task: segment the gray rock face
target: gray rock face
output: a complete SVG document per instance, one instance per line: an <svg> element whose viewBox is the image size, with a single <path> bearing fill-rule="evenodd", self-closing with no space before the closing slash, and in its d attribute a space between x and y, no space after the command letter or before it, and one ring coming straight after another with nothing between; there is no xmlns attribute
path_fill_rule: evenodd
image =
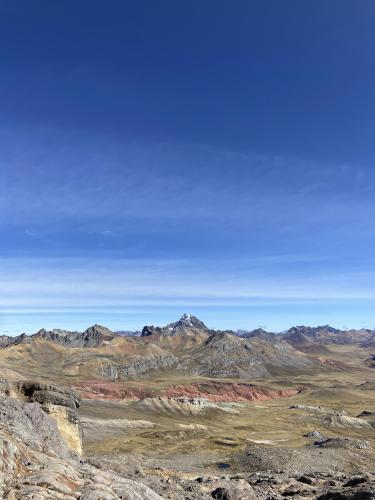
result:
<svg viewBox="0 0 375 500"><path fill-rule="evenodd" d="M178 359L172 354L165 351L165 352L146 357L130 358L126 360L120 360L111 364L103 365L102 370L103 374L112 379L116 379L137 377L141 377L151 370L155 370L171 368L175 367L178 363Z"/></svg>
<svg viewBox="0 0 375 500"><path fill-rule="evenodd" d="M191 351L191 357L180 364L183 368L195 374L213 377L222 377L235 378L253 376L264 376L281 372L286 373L306 369L313 366L313 362L307 358L281 339L268 340L261 338L241 338L226 332L217 332L210 335L204 343Z"/></svg>
<svg viewBox="0 0 375 500"><path fill-rule="evenodd" d="M12 434L20 440L26 445L39 452L45 452L49 451L54 457L71 458L75 455L72 452L67 446L60 434L56 423L42 408L38 403L24 403L8 396L0 398L0 424L12 432Z"/></svg>

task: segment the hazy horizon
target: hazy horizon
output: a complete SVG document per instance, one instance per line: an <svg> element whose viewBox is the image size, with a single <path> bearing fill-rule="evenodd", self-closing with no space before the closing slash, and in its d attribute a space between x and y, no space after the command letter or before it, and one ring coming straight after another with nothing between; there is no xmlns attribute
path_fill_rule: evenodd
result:
<svg viewBox="0 0 375 500"><path fill-rule="evenodd" d="M59 329L71 331L84 331L91 326L97 324L104 326L113 331L141 331L145 325L163 326L176 321L186 314L191 314L204 322L208 328L216 330L238 330L251 331L259 328L276 333L282 333L295 326L307 326L311 327L326 326L326 323L293 323L287 324L283 327L269 327L264 323L245 322L240 319L233 323L229 320L222 322L215 320L214 313L206 313L204 317L191 311L183 312L181 308L176 308L175 316L167 319L165 313L144 311L131 312L119 309L113 309L105 311L78 311L70 310L38 311L34 310L26 311L16 311L17 317L13 330L9 321L9 330L0 331L0 335L16 336L24 332L28 335L36 333L43 328L47 330ZM332 327L343 330L375 329L369 325L328 324ZM98 317L103 321L96 321L94 317ZM145 318L143 323L139 318ZM26 328L20 328L23 323ZM61 322L56 325L56 321ZM248 313L248 307L245 312Z"/></svg>

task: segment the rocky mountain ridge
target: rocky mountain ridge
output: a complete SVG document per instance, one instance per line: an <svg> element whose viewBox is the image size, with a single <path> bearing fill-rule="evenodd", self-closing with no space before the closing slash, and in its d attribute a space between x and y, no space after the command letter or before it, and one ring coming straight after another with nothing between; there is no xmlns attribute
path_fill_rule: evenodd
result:
<svg viewBox="0 0 375 500"><path fill-rule="evenodd" d="M327 325L314 327L301 325L292 327L283 333L270 332L260 328L252 330L216 330L208 328L200 319L193 315L185 313L180 319L163 326L145 325L141 331L122 330L115 332L104 326L96 324L87 328L84 332L72 331L59 329L47 330L43 328L34 334L30 335L23 333L17 336L0 335L0 348L10 345L29 341L32 337L38 337L70 347L95 347L111 341L116 337L121 336L137 337L139 336L146 337L154 335L175 336L211 335L224 333L243 338L249 338L260 337L264 339L272 339L278 336L292 345L301 344L307 340L317 342L321 344L336 343L344 344L353 342L370 343L375 339L375 332L369 329L349 330L341 330Z"/></svg>
<svg viewBox="0 0 375 500"><path fill-rule="evenodd" d="M332 344L346 345L351 344L357 344L363 347L371 347L371 343L375 338L375 332L369 329L351 330L340 330L327 325L315 327L301 326L292 327L282 335L284 340L297 349L307 353L323 353L327 352L325 346Z"/></svg>
<svg viewBox="0 0 375 500"><path fill-rule="evenodd" d="M101 325L96 324L86 329L85 332L71 331L60 329L47 330L43 328L34 334L30 335L23 333L20 335L14 337L5 335L0 337L0 349L11 345L15 345L21 343L30 343L33 338L40 338L46 340L68 347L96 347L101 345L106 342L109 342L118 335L107 328Z"/></svg>
<svg viewBox="0 0 375 500"><path fill-rule="evenodd" d="M106 342L113 340L116 334L107 328L101 325L95 324L87 329L83 332L73 332L57 329L50 331L43 329L37 332L35 336L58 343L65 346L74 347L96 347Z"/></svg>
<svg viewBox="0 0 375 500"><path fill-rule="evenodd" d="M48 331L43 329L31 336L5 337L0 338L0 361L11 377L17 377L25 371L31 376L60 374L87 378L122 379L145 377L158 371L218 378L222 377L239 378L275 376L306 372L320 368L326 370L331 366L329 345L355 343L371 348L375 336L371 330L343 331L326 326L313 328L301 326L292 328L282 335L259 329L237 335L232 331L211 330L195 316L185 314L177 321L163 327L145 326L140 336L118 335L102 325L94 325L83 332L72 332L57 329Z"/></svg>

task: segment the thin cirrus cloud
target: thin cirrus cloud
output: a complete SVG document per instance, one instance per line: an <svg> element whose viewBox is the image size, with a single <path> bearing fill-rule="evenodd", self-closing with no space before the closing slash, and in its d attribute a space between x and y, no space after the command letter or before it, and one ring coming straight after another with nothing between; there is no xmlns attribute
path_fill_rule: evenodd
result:
<svg viewBox="0 0 375 500"><path fill-rule="evenodd" d="M375 183L375 176L370 168L359 170L345 165L333 167L277 157L229 152L207 147L164 144L102 144L81 135L78 140L68 136L58 139L57 132L48 131L31 138L25 138L23 147L19 145L21 138L17 136L18 147L13 147L16 140L9 132L2 131L2 138L8 153L0 166L1 193L0 202L1 212L0 219L3 223L48 225L54 221L69 223L72 219L86 226L109 222L121 228L132 220L143 221L191 219L203 223L217 223L224 221L233 224L244 224L247 228L262 222L270 227L288 223L292 217L295 224L314 224L328 214L332 220L357 217L369 207L370 201L362 197Z"/></svg>
<svg viewBox="0 0 375 500"><path fill-rule="evenodd" d="M4 149L0 165L0 227L2 231L2 257L0 261L0 305L3 311L78 308L95 323L95 313L88 313L85 308L146 308L162 321L188 306L212 316L212 324L219 327L230 322L239 326L263 324L262 318L246 317L242 311L257 305L275 328L284 327L287 321L282 314L303 311L305 302L310 302L310 311L301 316L301 321L314 320L314 313L325 311L319 321L350 322L348 301L355 310L360 300L371 301L375 296L372 249L375 238L374 228L366 222L375 205L370 194L375 184L375 173L366 166L324 165L269 155L242 153L195 145L128 143L47 129L26 133L9 129L0 133ZM341 310L324 309L324 304L341 301ZM371 324L370 307L362 313L363 320Z"/></svg>
<svg viewBox="0 0 375 500"><path fill-rule="evenodd" d="M216 263L205 261L143 260L51 259L46 261L35 259L1 259L0 284L1 304L8 306L27 307L28 303L37 306L83 306L133 304L137 305L180 302L195 303L200 300L219 305L226 301L235 304L243 304L247 301L258 300L268 301L281 300L295 301L304 300L370 299L374 297L375 274L364 269L350 272L339 269L327 271L323 277L315 273L322 261L312 258L299 258L293 255L276 258L221 262L219 270Z"/></svg>

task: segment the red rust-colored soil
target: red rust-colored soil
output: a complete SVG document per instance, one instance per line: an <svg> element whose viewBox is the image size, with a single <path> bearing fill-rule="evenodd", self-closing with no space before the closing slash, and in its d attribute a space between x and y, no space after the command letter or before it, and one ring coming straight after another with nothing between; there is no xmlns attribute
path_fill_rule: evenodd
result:
<svg viewBox="0 0 375 500"><path fill-rule="evenodd" d="M247 384L219 382L211 382L177 385L173 385L163 392L156 394L155 392L145 389L142 384L137 387L127 385L126 382L114 381L106 381L93 379L75 384L75 388L80 394L83 399L112 400L118 400L127 399L136 400L159 396L163 396L169 398L174 398L185 397L195 399L205 399L214 402L234 402L257 401L264 401L294 396L300 392L300 389L289 389L279 390Z"/></svg>
<svg viewBox="0 0 375 500"><path fill-rule="evenodd" d="M92 379L87 381L77 383L74 387L83 399L108 400L119 400L126 399L137 400L149 397L153 397L153 393L144 389L141 385L136 388L127 386L125 383L116 381L108 381Z"/></svg>
<svg viewBox="0 0 375 500"><path fill-rule="evenodd" d="M228 402L263 401L293 396L297 394L300 390L296 389L275 390L247 384L233 383L228 383L211 382L202 384L180 385L170 387L165 394L167 398L184 396L194 398L202 398L214 402Z"/></svg>

